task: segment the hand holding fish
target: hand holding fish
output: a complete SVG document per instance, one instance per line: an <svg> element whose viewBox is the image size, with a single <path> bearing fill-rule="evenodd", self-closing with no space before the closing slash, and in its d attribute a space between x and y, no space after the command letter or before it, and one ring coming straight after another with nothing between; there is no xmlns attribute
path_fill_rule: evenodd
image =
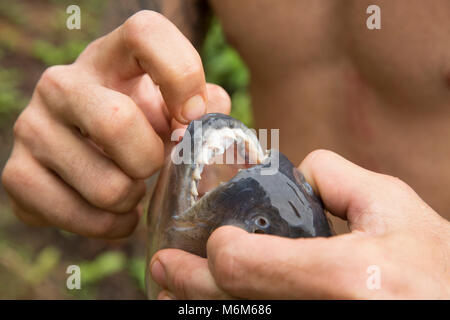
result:
<svg viewBox="0 0 450 320"><path fill-rule="evenodd" d="M176 249L164 249L155 254L150 264L151 276L163 289L159 295L159 299L218 299L235 298L258 299L300 299L379 298L383 299L400 298L450 298L449 258L450 246L450 224L425 203L420 198L410 187L398 179L366 170L329 151L314 151L301 163L300 168L309 182L321 197L327 210L332 214L348 221L351 233L327 238L307 238L291 239L275 236L250 233L232 226L224 226L214 231L207 242L207 259Z"/></svg>
<svg viewBox="0 0 450 320"><path fill-rule="evenodd" d="M226 92L217 85L206 84L201 60L195 48L172 23L160 14L150 11L141 11L131 17L114 31L90 44L72 65L54 66L46 70L39 81L29 104L22 113L15 124L15 140L12 154L3 171L2 183L10 196L14 211L24 222L34 225L51 225L89 237L115 238L129 235L134 229L141 214L138 204L145 192L144 179L152 175L161 166L164 156L164 143L169 140L172 129L182 126L206 112L229 112L230 100Z"/></svg>

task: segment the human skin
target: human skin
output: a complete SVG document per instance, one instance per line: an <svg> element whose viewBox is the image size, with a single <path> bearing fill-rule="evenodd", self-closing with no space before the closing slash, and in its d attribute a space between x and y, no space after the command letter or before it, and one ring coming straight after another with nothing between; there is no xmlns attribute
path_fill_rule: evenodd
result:
<svg viewBox="0 0 450 320"><path fill-rule="evenodd" d="M211 6L219 19L229 42L236 48L248 66L251 75L250 92L256 127L265 129L280 128L280 149L293 163L299 163L312 151L319 148L332 150L364 168L398 177L407 183L435 210L446 218L450 219L450 202L447 197L450 186L450 143L450 8L450 2L446 0L429 1L417 0L348 0L303 0L289 1L253 0L243 1L236 5L233 1L211 0ZM381 12L381 30L370 30L366 27L367 7L373 4L379 5Z"/></svg>
<svg viewBox="0 0 450 320"><path fill-rule="evenodd" d="M151 276L163 288L158 299L228 299L232 298L263 299L450 299L450 223L436 213L406 184L397 178L372 172L362 168L329 151L317 150L308 155L299 167L318 194L322 197L326 209L334 215L348 221L351 233L328 238L289 239L271 235L251 234L237 227L227 226L214 230L207 243L207 259L176 249L165 249L156 253L150 263ZM379 287L368 286L373 266L379 270Z"/></svg>
<svg viewBox="0 0 450 320"><path fill-rule="evenodd" d="M376 1L382 8L382 30L370 31L365 28L367 1L347 1L344 7L339 0L283 1L248 0L234 7L230 2L212 0L211 4L221 21L228 39L239 51L249 67L252 79L250 88L257 126L263 128L280 128L280 148L292 161L299 161L316 147L330 148L367 168L401 177L409 183L442 215L450 213L447 191L450 186L449 156L450 118L450 55L448 36L448 0L438 0L425 4L421 0ZM87 236L109 238L126 236L132 232L140 216L137 204L146 190L143 181L161 166L164 144L172 130L204 112L229 112L230 100L221 88L205 83L201 62L196 51L176 28L160 15L148 11L137 14L112 33L92 43L72 65L52 67L44 73L36 88L31 101L16 123L14 149L2 175L2 182L11 198L14 211L25 222L37 225L52 225ZM381 238L379 247L374 246L374 255L383 250L382 243L393 246L392 252L399 254L398 265L405 266L415 252L416 248L422 248L423 257L443 247L434 242L414 243L406 254L388 238ZM403 244L417 239L401 228L389 234ZM447 228L448 222L434 217L434 222L423 233ZM362 239L357 243L365 243L367 237L355 238L362 234L357 232L332 239ZM432 212L422 201L413 201L417 206L412 211ZM412 226L406 211L402 216L406 226ZM187 104L194 108L183 116L182 107ZM186 103L192 96L201 96L195 103ZM222 230L218 230L210 240L214 241ZM343 175L339 183L349 182ZM389 270L380 261L381 270ZM368 202L373 194L366 193ZM398 205L399 198L390 204Z"/></svg>
<svg viewBox="0 0 450 320"><path fill-rule="evenodd" d="M144 179L149 177L161 166L164 156L164 142L168 142L173 129L181 127L206 112L229 112L230 100L224 89L212 84L206 84L201 60L196 50L177 28L159 13L142 10L114 31L90 44L72 65L51 67L45 71L38 83L29 104L19 117L14 126L14 145L12 153L2 173L2 182L11 199L12 207L19 218L32 225L51 225L89 237L115 238L127 236L134 230L142 211L138 205L145 192Z"/></svg>

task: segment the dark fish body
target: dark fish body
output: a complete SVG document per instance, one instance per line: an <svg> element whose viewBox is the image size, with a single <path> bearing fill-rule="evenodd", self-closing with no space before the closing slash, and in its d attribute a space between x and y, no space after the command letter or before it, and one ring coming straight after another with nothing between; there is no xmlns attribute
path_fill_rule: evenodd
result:
<svg viewBox="0 0 450 320"><path fill-rule="evenodd" d="M272 150L265 156L255 138L241 122L228 116L220 114L209 114L200 119L202 126L199 135L194 125L190 124L183 139L191 138L189 146L191 152L188 163L175 164L173 158L169 155L159 177L148 211L149 238L148 245L148 261L157 250L165 248L178 248L206 258L206 242L212 232L217 228L224 225L233 225L244 229L249 232L275 235L293 238L306 237L329 237L332 233L321 200L316 196L300 171L282 154L276 150ZM230 136L241 145L253 145L258 159L264 159L251 167L239 170L230 180L223 181L200 197L196 196L200 181L199 174L206 165L198 165L199 153L209 147L208 141L215 145L223 145L226 150L225 141L231 142ZM147 276L147 290L149 297L155 298L159 289ZM277 169L270 174L266 174L276 161ZM218 139L207 139L219 132Z"/></svg>

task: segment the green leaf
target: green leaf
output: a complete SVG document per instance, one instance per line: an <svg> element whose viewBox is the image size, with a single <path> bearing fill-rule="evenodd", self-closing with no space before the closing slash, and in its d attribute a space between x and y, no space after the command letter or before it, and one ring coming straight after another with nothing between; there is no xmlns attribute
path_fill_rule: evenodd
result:
<svg viewBox="0 0 450 320"><path fill-rule="evenodd" d="M91 284L111 275L124 269L126 263L126 259L125 255L121 252L112 251L108 251L99 255L92 261L86 261L80 264L82 284Z"/></svg>
<svg viewBox="0 0 450 320"><path fill-rule="evenodd" d="M251 100L249 94L245 91L236 91L232 96L232 105L231 116L238 119L242 121L246 126L251 128L253 125L253 120L251 108Z"/></svg>
<svg viewBox="0 0 450 320"><path fill-rule="evenodd" d="M19 88L19 85L22 77L20 70L13 68L5 68L0 70L0 120L3 120L3 116L8 116L18 112L26 105L27 98L22 93Z"/></svg>
<svg viewBox="0 0 450 320"><path fill-rule="evenodd" d="M140 289L144 292L145 292L145 274L146 270L145 263L145 259L136 257L130 260L128 267L128 271L130 275L133 279L137 281L138 284Z"/></svg>
<svg viewBox="0 0 450 320"><path fill-rule="evenodd" d="M49 246L40 251L33 264L32 265L31 270L29 267L27 273L26 278L29 282L35 285L40 283L46 279L51 272L57 267L60 260L61 255L59 250L55 247Z"/></svg>
<svg viewBox="0 0 450 320"><path fill-rule="evenodd" d="M33 57L42 61L48 66L55 65L73 63L79 55L84 49L89 42L80 40L72 39L74 40L69 40L63 44L59 46L53 44L47 41L41 40L35 40L32 46L31 53Z"/></svg>

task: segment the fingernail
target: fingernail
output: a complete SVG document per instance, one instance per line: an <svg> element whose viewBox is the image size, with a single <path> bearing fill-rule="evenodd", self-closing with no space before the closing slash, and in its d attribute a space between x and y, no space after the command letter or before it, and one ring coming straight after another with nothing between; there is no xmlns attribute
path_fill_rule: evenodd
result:
<svg viewBox="0 0 450 320"><path fill-rule="evenodd" d="M200 117L205 113L206 109L206 105L204 100L200 95L196 95L192 97L183 105L182 112L182 114L183 118L189 121L195 120L196 119Z"/></svg>
<svg viewBox="0 0 450 320"><path fill-rule="evenodd" d="M172 294L169 292L165 290L161 291L158 295L157 300L176 300L176 299L173 294Z"/></svg>
<svg viewBox="0 0 450 320"><path fill-rule="evenodd" d="M159 285L163 287L167 286L166 285L166 278L165 271L161 263L158 260L154 262L151 268L151 274L154 281Z"/></svg>

